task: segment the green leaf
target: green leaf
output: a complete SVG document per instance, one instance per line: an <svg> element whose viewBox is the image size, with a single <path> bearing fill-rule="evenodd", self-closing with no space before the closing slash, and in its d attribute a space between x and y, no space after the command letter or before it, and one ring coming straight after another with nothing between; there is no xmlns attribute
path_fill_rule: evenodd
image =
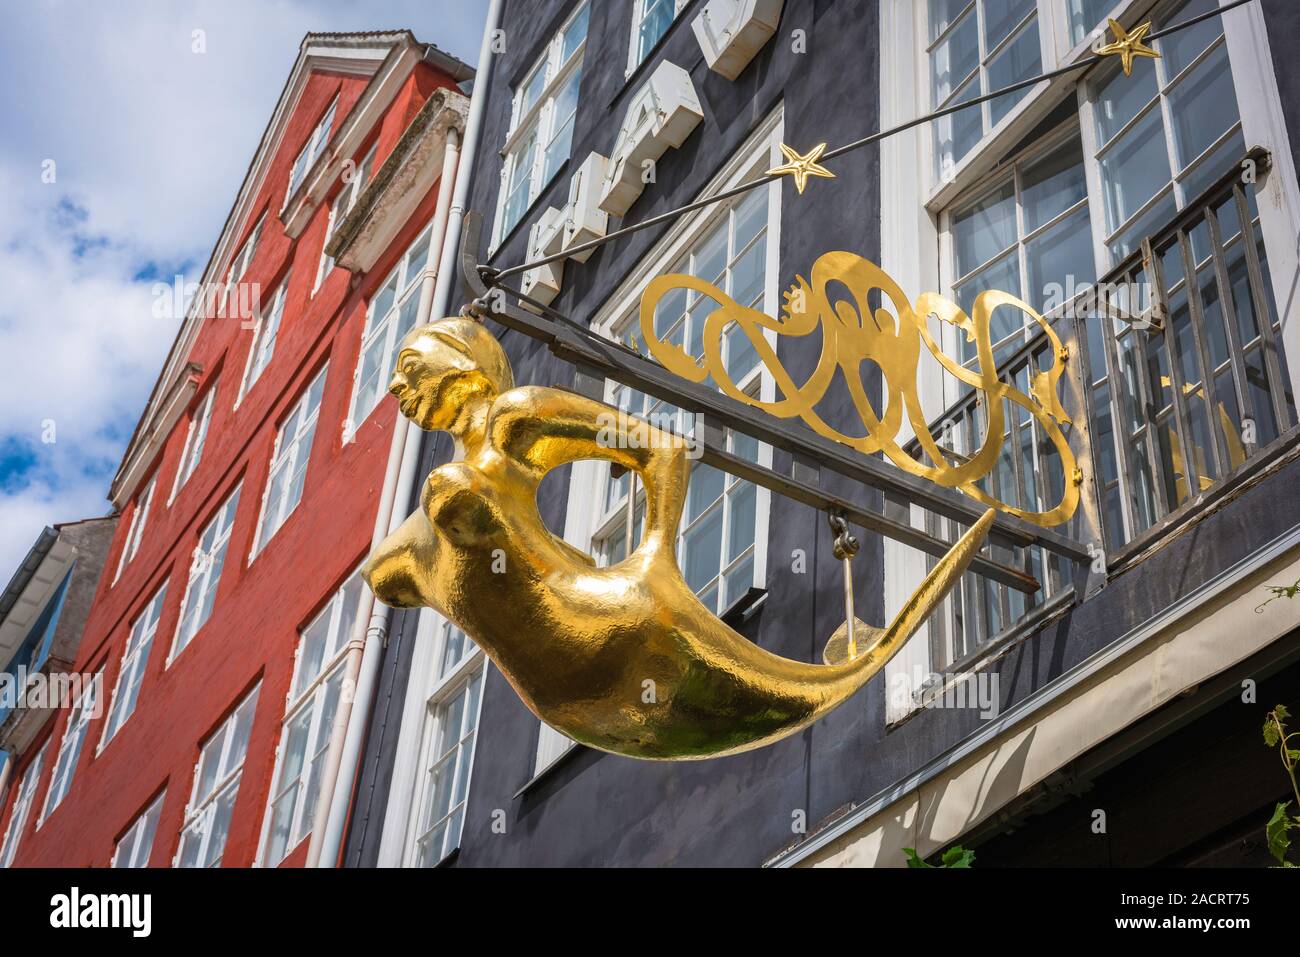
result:
<svg viewBox="0 0 1300 957"><path fill-rule="evenodd" d="M1288 749L1288 755L1293 761L1300 760L1300 750L1294 749Z"/></svg>
<svg viewBox="0 0 1300 957"><path fill-rule="evenodd" d="M960 845L956 845L944 853L942 857L943 865L948 868L953 869L961 868L966 869L970 868L975 858L975 851L968 849L964 849Z"/></svg>
<svg viewBox="0 0 1300 957"><path fill-rule="evenodd" d="M1266 746L1271 747L1275 747L1280 740L1278 726L1271 718L1263 725L1263 736Z"/></svg>
<svg viewBox="0 0 1300 957"><path fill-rule="evenodd" d="M1290 801L1277 804L1273 815L1266 826L1266 835L1269 852L1281 863L1285 863L1287 852L1291 843L1287 832L1288 828L1287 811Z"/></svg>
<svg viewBox="0 0 1300 957"><path fill-rule="evenodd" d="M1288 709L1283 705L1279 704L1273 709L1279 720L1283 721L1290 716Z"/></svg>
<svg viewBox="0 0 1300 957"><path fill-rule="evenodd" d="M907 864L908 868L917 869L934 869L934 866L930 864L918 855L914 848L904 848L903 850L908 859Z"/></svg>

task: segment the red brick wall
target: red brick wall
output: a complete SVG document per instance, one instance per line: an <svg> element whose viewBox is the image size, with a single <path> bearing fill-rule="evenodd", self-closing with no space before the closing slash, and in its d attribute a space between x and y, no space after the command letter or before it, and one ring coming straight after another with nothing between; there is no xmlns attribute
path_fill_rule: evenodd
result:
<svg viewBox="0 0 1300 957"><path fill-rule="evenodd" d="M322 72L312 75L290 121L249 219L238 227L242 240L264 208L269 210L254 261L243 281L260 283L265 298L293 265L274 357L238 407L234 407L253 335L237 318L205 321L187 358L204 368L190 413L215 381L218 390L200 465L171 504L167 504L188 427L189 412L174 427L149 474L159 476L142 545L115 585L105 573L87 623L76 670L105 669L105 696L113 689L129 627L163 581L168 592L134 713L101 754L96 755L105 718L93 721L69 794L38 831L34 830L67 714L61 711L44 734L55 736L16 865L105 866L112 857L116 841L165 786L166 796L149 863L166 867L176 851L200 744L254 685L261 684L256 714L224 859L226 866L249 866L257 853L299 630L310 621L368 551L396 412L395 403L385 397L345 446L342 440L369 297L433 213L436 186L371 273L357 278L337 267L311 296L325 235L330 195L295 242L286 236L278 219L291 164L335 93L341 95L333 126L337 130L367 85L365 79ZM301 502L252 562L248 560L278 424L325 362L329 367ZM183 599L190 556L206 523L242 480L241 496L212 615L183 652L165 668ZM450 77L421 62L358 152L378 141L376 164L381 163L433 88L454 85ZM114 569L130 520L121 522L105 568ZM285 863L300 866L305 859L305 841ZM39 739L24 757L24 765L42 744Z"/></svg>

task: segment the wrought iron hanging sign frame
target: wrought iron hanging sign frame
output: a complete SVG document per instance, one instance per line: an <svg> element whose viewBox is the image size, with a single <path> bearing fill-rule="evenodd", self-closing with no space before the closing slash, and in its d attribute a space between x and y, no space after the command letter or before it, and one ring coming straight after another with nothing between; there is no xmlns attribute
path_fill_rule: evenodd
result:
<svg viewBox="0 0 1300 957"><path fill-rule="evenodd" d="M429 474L418 510L366 561L365 577L381 601L401 607L432 606L458 623L487 651L528 707L551 726L592 747L638 758L669 760L709 758L761 747L794 733L843 703L884 666L968 571L1030 594L1040 585L1022 570L980 554L988 539L1000 547L1039 546L1076 564L1075 591L1083 592L1090 550L1052 529L1074 515L1082 478L1061 428L1069 423L1057 390L1069 352L1047 321L1007 292L985 291L967 314L938 294L925 293L913 304L878 266L848 252L825 253L791 289L779 320L743 306L693 276L653 278L641 297L641 331L653 360L504 285L505 279L790 175L801 194L809 177L834 178L822 162L914 125L1116 55L1129 75L1135 58L1159 56L1144 43L1251 1L1238 1L1154 34L1148 22L1129 32L1110 20L1114 40L1083 61L830 151L822 143L804 155L783 144L785 163L748 183L555 255L500 271L476 262L482 217L469 213L461 243L462 271L474 297L464 315L412 330L400 346L391 388L406 416L423 428L451 431L464 455ZM681 450L689 443L711 465L831 514L836 556L845 566L846 621L827 642L822 666L776 657L736 633L700 602L676 566L676 539L692 468ZM550 469L593 456L637 473L645 487L645 536L622 561L604 568L548 531L536 513L536 489ZM850 562L857 548L849 520L935 556L931 570L888 627L876 628L854 618ZM1001 418L1008 403L1028 413L1054 447L1065 475L1060 501L1042 512L1027 511L987 493L979 484L996 464L1003 438ZM961 457L938 445L921 411L915 375L923 346L946 371L985 395L989 421L981 448ZM646 431L651 442L609 446L599 440L604 380L612 379L704 418L690 438L634 421L619 428ZM1034 374L1025 393L1000 379L988 325L997 308L1019 309L1040 326L1050 346L1051 365ZM488 317L542 342L577 369L576 392L536 386L516 387L505 351L479 320ZM655 306L666 292L685 287L719 304L705 320L701 360L656 335ZM722 359L723 332L738 326L776 381L779 400L757 401L735 386ZM796 385L766 336L821 334L822 350L816 369ZM866 434L850 437L824 421L815 408L840 370ZM728 428L792 453L791 476L734 455L725 447ZM978 373L952 361L931 338L925 320L930 314L959 327L977 347ZM822 465L884 494L883 512L830 495L819 486ZM913 528L889 503L916 505L968 528L953 545ZM867 359L880 366L885 390L879 415L866 396L858 368ZM905 418L916 436L922 455L910 455L895 440ZM847 287L853 301L830 301L826 286Z"/></svg>

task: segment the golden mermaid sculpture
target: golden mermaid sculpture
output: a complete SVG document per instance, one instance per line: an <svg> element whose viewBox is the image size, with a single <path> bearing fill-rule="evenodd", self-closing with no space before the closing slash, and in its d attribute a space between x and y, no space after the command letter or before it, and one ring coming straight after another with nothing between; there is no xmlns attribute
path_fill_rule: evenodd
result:
<svg viewBox="0 0 1300 957"><path fill-rule="evenodd" d="M363 574L379 600L394 607L430 606L456 623L485 650L533 713L568 736L594 748L642 759L702 759L754 749L793 734L847 700L878 672L948 591L981 546L994 512L988 511L941 561L888 629L858 625L858 655L846 661L843 640L828 647L829 664L801 663L768 653L726 625L696 598L677 567L675 547L691 467L683 440L581 396L550 388L514 387L510 365L497 340L473 319L449 318L413 330L401 345L389 391L398 399L402 414L424 429L449 431L457 442L458 460L432 470L424 484L420 508L370 556ZM537 487L551 469L583 459L603 459L638 473L647 499L644 540L625 560L604 568L548 531L536 506Z"/></svg>

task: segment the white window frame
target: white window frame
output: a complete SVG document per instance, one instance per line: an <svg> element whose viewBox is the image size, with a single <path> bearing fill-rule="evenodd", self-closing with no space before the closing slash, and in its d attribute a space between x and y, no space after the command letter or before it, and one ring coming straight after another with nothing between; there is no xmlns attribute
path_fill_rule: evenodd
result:
<svg viewBox="0 0 1300 957"><path fill-rule="evenodd" d="M200 463L210 425L218 382L213 382L208 388L203 399L190 420L181 456L168 502L169 507L197 468Z"/></svg>
<svg viewBox="0 0 1300 957"><path fill-rule="evenodd" d="M360 427L380 405L387 388L400 339L410 329L402 329L402 314L409 304L412 329L418 318L418 306L424 279L431 275L434 268L432 259L437 253L431 241L431 225L418 235L368 303L366 322L353 376L352 394L344 432L344 443L351 442ZM361 395L361 374L368 351L377 344L382 346L381 358L377 364L377 378L373 395ZM394 291L389 306L382 316L376 317L376 311L385 291L391 287ZM424 260L412 259L412 253L422 245L426 246Z"/></svg>
<svg viewBox="0 0 1300 957"><path fill-rule="evenodd" d="M155 592L143 609L132 622L122 657L97 753L101 753L134 712L137 705L145 671L156 635L167 590L165 581Z"/></svg>
<svg viewBox="0 0 1300 957"><path fill-rule="evenodd" d="M540 775L576 746L576 741L544 722L539 722L539 731L533 766L533 777Z"/></svg>
<svg viewBox="0 0 1300 957"><path fill-rule="evenodd" d="M147 522L158 475L155 473L146 486L142 494L138 495L129 525L127 534L111 584L115 585L119 579L125 566L133 559L139 548Z"/></svg>
<svg viewBox="0 0 1300 957"><path fill-rule="evenodd" d="M651 277L667 272L712 231L722 217L730 217L732 208L745 200L743 196L679 221L593 318L592 329L611 340L634 329L641 292ZM586 460L573 463L564 538L582 550L590 550L613 518L613 512L604 515L604 492L609 473L608 463ZM779 148L783 133L783 109L777 108L756 130L701 193L701 198L718 194L781 162ZM775 181L762 188L769 190L763 311L775 315L779 310L781 210L781 184ZM763 587L766 580L767 539L771 492L757 487L754 556L754 587ZM775 401L776 383L760 362L737 385L756 392L762 401ZM759 463L770 466L772 452L771 447L760 443ZM619 386L607 381L607 394L614 394ZM775 332L768 331L768 339L776 348ZM734 263L729 245L727 269ZM728 490L735 482L728 477Z"/></svg>
<svg viewBox="0 0 1300 957"><path fill-rule="evenodd" d="M453 633L454 625L431 609L423 609L419 620L411 672L413 679L407 694L400 727L396 762L390 787L378 862L381 867L412 866L417 856L416 844L426 788L428 750L438 731L436 717L438 707L449 701L472 680L482 681L474 721L476 747L481 726L481 715L490 665L481 648L466 637L462 641ZM464 798L466 804L473 788L472 767L474 756L472 751L467 757L471 767ZM460 652L458 658L453 654L458 644Z"/></svg>
<svg viewBox="0 0 1300 957"><path fill-rule="evenodd" d="M18 786L17 793L3 839L0 843L0 868L7 868L11 866L22 838L31 809L35 803L35 798L50 742L48 738L42 745L36 756L25 770ZM10 760L15 760L11 754Z"/></svg>
<svg viewBox="0 0 1300 957"><path fill-rule="evenodd" d="M327 226L317 270L311 293L313 297L335 265L334 259L327 254L326 250L338 226L354 207L358 198L369 179L377 148L377 143L372 145L358 165L343 174L346 179L343 187L330 206Z"/></svg>
<svg viewBox="0 0 1300 957"><path fill-rule="evenodd" d="M673 28L679 15L691 0L633 0L631 15L631 30L627 65L625 71L625 79L630 77L647 58L651 52ZM665 30L654 42L644 49L640 46L640 30L648 12L661 4L671 4L673 8L672 18Z"/></svg>
<svg viewBox="0 0 1300 957"><path fill-rule="evenodd" d="M277 746L272 788L267 800L256 866L276 867L312 834L315 807L307 804L312 779L325 755L332 735L333 721L325 720L330 694L336 694L335 707L342 696L347 651L363 604L364 586L357 568L345 581L318 615L302 630L295 652L293 676L287 695L280 740ZM310 714L310 724L297 774L291 782L282 780L293 727L301 717ZM283 853L277 857L272 855L273 828L277 803L291 788L294 792L288 838ZM306 664L303 655L309 632L325 621L325 644L316 674L309 677L302 672ZM348 611L349 601L353 601L350 617Z"/></svg>
<svg viewBox="0 0 1300 957"><path fill-rule="evenodd" d="M308 172L324 150L329 140L339 98L336 94L314 128L312 133L296 157L291 170L284 200L286 204L305 179Z"/></svg>
<svg viewBox="0 0 1300 957"><path fill-rule="evenodd" d="M71 789L89 730L90 723L99 716L100 694L103 682L103 670L101 666L89 684L83 686L73 705L61 739L42 810L37 822L38 829L58 807Z"/></svg>
<svg viewBox="0 0 1300 957"><path fill-rule="evenodd" d="M198 634L210 616L212 607L187 636L185 633L187 612L192 598L201 605L207 602L208 595L212 594L211 606L215 607L215 592L219 588L242 487L241 483L228 495L203 530L193 551L187 575L187 583L170 652L167 661L168 668ZM205 550L202 543L209 537L209 532L213 533L209 547ZM195 592L195 584L199 583L199 591Z"/></svg>
<svg viewBox="0 0 1300 957"><path fill-rule="evenodd" d="M1004 290L1035 306L1035 297L1028 288L1029 278L1027 246L1085 208L1088 212L1089 228L1096 232L1097 198L1089 190L1084 198L1042 225L1029 229L1025 222L1020 186L1025 168L1031 167L1062 149L1073 140L1081 140L1083 168L1087 173L1089 164L1088 145L1076 123L1066 122L1043 135L1034 143L1006 159L1004 164L963 193L938 214L940 251L939 264L940 287L951 295L957 286L1013 250L1017 258L1021 288ZM1014 244L966 275L955 276L954 216L1009 182L1013 184L1016 216ZM944 324L940 340L949 355L959 358L965 333L950 324ZM944 376L945 409L959 398L959 385L954 378ZM1027 321L1018 333L1026 341L1037 333L1037 326ZM1107 267L1098 259L1094 248L1096 271L1093 281L1105 274ZM995 349L1008 348L1016 332L993 344ZM978 361L973 358L967 364L976 365Z"/></svg>
<svg viewBox="0 0 1300 957"><path fill-rule="evenodd" d="M228 795L232 806L237 799L243 768L252 734L260 688L260 683L247 694L213 733L206 738L199 750L199 756L194 768L190 798L187 804L176 853L173 859L173 867L180 867L187 838L192 832L200 842L197 860L201 862L207 859L211 850L212 828L221 799ZM216 755L218 775L214 778L211 790L202 796L198 793L205 764L211 756L209 750L218 739L221 743L220 753ZM242 750L236 759L232 753L234 740L241 718L247 714L249 732L242 741ZM203 866L220 866L225 849L224 842L214 862Z"/></svg>
<svg viewBox="0 0 1300 957"><path fill-rule="evenodd" d="M300 503L305 490L305 472L309 465L328 368L327 364L320 369L282 420L277 431L260 506L259 517L249 558L250 563L283 526ZM281 486L279 499L271 502L270 494L281 471L288 469L289 480ZM291 477L300 469L304 472L303 483L295 485ZM290 421L295 422L295 432L291 437L285 433ZM290 501L291 494L296 486L298 495Z"/></svg>
<svg viewBox="0 0 1300 957"><path fill-rule="evenodd" d="M156 836L165 794L158 795L150 804L135 820L116 844L110 867L117 869L135 869L148 867L150 857Z"/></svg>
<svg viewBox="0 0 1300 957"><path fill-rule="evenodd" d="M279 329L282 324L288 289L292 273L286 273L273 296L269 310L259 311L257 319L252 325L253 335L235 407L238 408L244 398L273 359Z"/></svg>
<svg viewBox="0 0 1300 957"><path fill-rule="evenodd" d="M1110 243L1172 195L1177 209L1182 210L1194 196L1188 196L1183 182L1196 176L1199 167L1236 136L1243 135L1243 118L1245 111L1241 93L1234 81L1239 117L1210 147L1194 158L1180 172L1173 128L1170 95L1206 60L1228 46L1226 28L1224 34L1215 40L1175 77L1169 77L1167 63L1163 58L1148 61L1156 79L1156 92L1153 100L1138 110L1134 117L1112 135L1106 146L1100 146L1097 136L1096 110L1102 81L1110 79L1117 67L1114 63L1090 70L1080 82L1080 122L1083 139L1090 198L1095 204L1092 219L1097 261L1102 274L1117 263L1118 258L1110 253ZM1112 232L1107 224L1100 163L1102 154L1108 151L1127 133L1154 112L1160 114L1170 169L1170 180L1145 202L1131 213L1128 219ZM1174 6L1167 0L1163 0L1150 11L1156 14L1166 13ZM1243 154L1250 144L1243 146Z"/></svg>
<svg viewBox="0 0 1300 957"><path fill-rule="evenodd" d="M932 182L934 138L929 123L881 143L881 181L890 185L881 195L882 267L912 296L928 288L950 293L952 257L943 211L974 195L980 181L1045 115L1059 87L1079 87L1065 94L1075 97L1089 180L1088 198L1098 274L1102 277L1115 265L1106 246L1104 198L1096 162L1092 90L1100 68L1033 85L998 127L983 138L944 181ZM1300 233L1300 192L1263 16L1254 4L1226 13L1222 23L1239 111L1244 142L1269 149L1276 166L1257 188L1264 240L1276 303L1288 315L1282 315L1283 349L1300 356L1300 303L1293 302L1286 285L1299 266L1293 238ZM919 0L882 0L880 85L881 127L894 126L930 111L926 3ZM1102 24L1074 44L1068 32L1068 0L1037 0L1044 72L1090 56L1094 42L1110 39ZM925 573L924 555L887 538L885 545L886 618L896 612ZM900 682L916 689L910 675L930 672L929 633L924 625L885 668L888 688ZM932 421L957 399L954 386L935 364L923 363L919 383L923 408ZM1167 10L1166 0L1117 0L1108 15L1130 25ZM914 698L897 707L892 692L887 696L886 721L898 721L920 706ZM956 355L955 330L932 321L931 330L951 355ZM1300 390L1300 363L1291 363L1291 387ZM1134 70L1150 68L1150 61L1139 61ZM916 513L912 524L925 528Z"/></svg>
<svg viewBox="0 0 1300 957"><path fill-rule="evenodd" d="M1039 53L1042 73L1050 71L1055 64L1055 46L1049 33L1052 21L1043 19L1041 6L1054 0L1036 0L1033 12L1026 14L994 48L986 50L984 0L970 0L944 31L931 40L928 26L929 0L916 0L916 15L921 25L919 33L925 44L921 54L921 75L925 89L924 99L918 98L918 116L957 103L958 90L974 77L976 96L985 95L995 88L989 76L989 67L1026 30L1037 29L1039 34ZM932 84L931 56L954 33L954 25L970 16L975 15L978 47L974 72L954 80L954 87L943 101L935 102ZM1037 93L1046 88L1046 82L1019 92L1020 99L995 123L992 117L992 100L975 107L981 114L981 137L967 154L944 167L942 175L937 177L941 183L951 180L973 160L999 132L1011 125ZM927 124L933 157L926 175L936 177L939 146L935 125L950 125L951 116Z"/></svg>
<svg viewBox="0 0 1300 957"><path fill-rule="evenodd" d="M547 147L553 142L556 132L572 121L576 126L576 114L581 105L580 90L572 117L558 118L556 105L559 94L573 76L583 68L590 25L591 0L583 0L567 18L548 43L546 49L513 92L509 130L501 152L503 162L490 249L495 250L506 237L529 218L529 213L549 181L545 176ZM516 221L508 223L505 217L516 170L529 140L533 141L533 158L528 174L527 197ZM566 59L562 59L564 34L582 16L588 17L588 27L582 39ZM542 71L543 86L536 99L525 108L524 96L538 70ZM552 172L552 179L563 166L561 161ZM569 159L572 153L572 132L570 136Z"/></svg>
<svg viewBox="0 0 1300 957"><path fill-rule="evenodd" d="M263 211L242 247L238 251L232 260L228 269L225 283L222 290L221 308L217 314L225 317L230 295L250 266L256 252L266 217L266 211Z"/></svg>

